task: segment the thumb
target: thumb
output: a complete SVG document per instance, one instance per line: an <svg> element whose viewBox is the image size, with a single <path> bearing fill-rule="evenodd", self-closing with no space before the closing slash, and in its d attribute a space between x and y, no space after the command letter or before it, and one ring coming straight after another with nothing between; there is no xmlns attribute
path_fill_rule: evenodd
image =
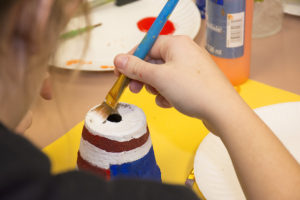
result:
<svg viewBox="0 0 300 200"><path fill-rule="evenodd" d="M159 70L159 66L147 62L138 58L138 57L131 55L124 54L120 54L115 57L114 63L116 68L122 73L126 76L132 79L140 81L153 86L154 82L157 78L154 76L156 75L158 70Z"/></svg>

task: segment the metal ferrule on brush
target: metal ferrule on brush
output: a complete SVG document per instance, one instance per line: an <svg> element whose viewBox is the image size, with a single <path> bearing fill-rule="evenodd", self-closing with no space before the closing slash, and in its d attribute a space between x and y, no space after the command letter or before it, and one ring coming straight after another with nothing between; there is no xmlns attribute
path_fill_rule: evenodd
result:
<svg viewBox="0 0 300 200"><path fill-rule="evenodd" d="M128 84L129 82L129 77L128 79L125 75L121 74L108 93L105 99L106 103L112 108L115 110L115 107L116 109L120 97L124 90Z"/></svg>

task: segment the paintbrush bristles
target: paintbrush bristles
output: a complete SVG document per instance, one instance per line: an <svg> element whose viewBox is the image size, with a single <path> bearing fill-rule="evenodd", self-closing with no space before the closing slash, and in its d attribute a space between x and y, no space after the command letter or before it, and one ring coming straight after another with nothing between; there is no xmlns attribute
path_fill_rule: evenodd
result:
<svg viewBox="0 0 300 200"><path fill-rule="evenodd" d="M101 105L97 106L94 110L96 112L100 115L101 115L105 122L106 120L115 110L111 107L105 102L104 101Z"/></svg>
<svg viewBox="0 0 300 200"><path fill-rule="evenodd" d="M129 83L129 79L122 74L119 77L111 89L108 93L106 97L104 102L94 110L106 120L110 114L114 112L118 104L119 99L125 88L128 84Z"/></svg>

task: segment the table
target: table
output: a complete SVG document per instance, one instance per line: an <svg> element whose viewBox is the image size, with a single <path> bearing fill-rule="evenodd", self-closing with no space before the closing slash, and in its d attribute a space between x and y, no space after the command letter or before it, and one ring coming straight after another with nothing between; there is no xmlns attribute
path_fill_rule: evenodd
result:
<svg viewBox="0 0 300 200"><path fill-rule="evenodd" d="M300 17L297 17L289 15L284 16L282 31L277 34L273 36L265 38L259 39L254 39L252 45L252 52L251 67L250 78L270 85L276 87L298 94L300 94Z"/></svg>
<svg viewBox="0 0 300 200"><path fill-rule="evenodd" d="M51 67L50 71L54 94L54 99L50 101L46 101L40 98L38 98L33 108L33 125L26 131L25 136L32 140L38 147L43 148L64 134L79 122L83 120L86 113L91 107L102 102L106 93L110 88L116 78L112 72L82 72L74 74L72 71L59 69ZM277 34L267 38L257 39L253 39L252 51L251 70L250 78L297 94L300 94L300 58L299 54L300 50L300 17L285 15L283 21L283 29ZM201 29L195 40L200 46L204 46L204 29Z"/></svg>

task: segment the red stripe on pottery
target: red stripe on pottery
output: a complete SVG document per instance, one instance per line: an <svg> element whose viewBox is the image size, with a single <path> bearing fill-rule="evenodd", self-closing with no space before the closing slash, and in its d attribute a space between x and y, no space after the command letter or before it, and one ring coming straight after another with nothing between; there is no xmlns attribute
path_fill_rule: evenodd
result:
<svg viewBox="0 0 300 200"><path fill-rule="evenodd" d="M142 136L139 138L134 139L124 142L120 142L113 140L100 136L91 134L86 128L85 125L82 132L82 138L100 149L104 150L108 152L118 152L129 151L141 146L147 142L149 135L149 131L147 127L147 132Z"/></svg>
<svg viewBox="0 0 300 200"><path fill-rule="evenodd" d="M78 152L77 164L78 168L78 169L91 172L96 174L97 175L102 176L100 177L107 179L105 180L110 180L110 169L106 169L100 168L96 166L92 165L92 164L85 160L81 157L80 152Z"/></svg>

